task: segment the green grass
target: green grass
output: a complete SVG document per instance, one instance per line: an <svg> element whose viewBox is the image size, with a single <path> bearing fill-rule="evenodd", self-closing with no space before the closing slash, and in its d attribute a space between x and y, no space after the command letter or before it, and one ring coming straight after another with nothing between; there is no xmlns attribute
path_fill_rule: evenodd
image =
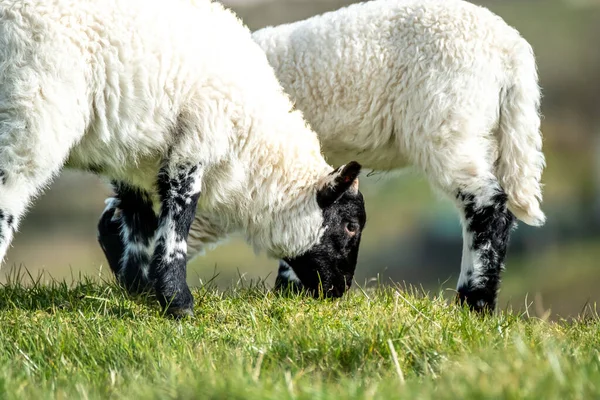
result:
<svg viewBox="0 0 600 400"><path fill-rule="evenodd" d="M587 316L571 321L552 322L504 311L495 316L482 318L446 302L440 294L425 296L413 290L401 290L390 287L364 291L357 289L340 300L318 300L296 296L277 296L262 287L235 288L223 293L207 286L196 290L196 318L177 322L163 317L151 299L128 299L117 287L81 278L75 286L64 283L36 284L27 288L13 282L0 289L0 398L72 399L77 398L177 398L280 399L403 398L434 399L479 398L586 399L600 397L600 320L590 307ZM392 346L397 355L397 365L392 354Z"/></svg>

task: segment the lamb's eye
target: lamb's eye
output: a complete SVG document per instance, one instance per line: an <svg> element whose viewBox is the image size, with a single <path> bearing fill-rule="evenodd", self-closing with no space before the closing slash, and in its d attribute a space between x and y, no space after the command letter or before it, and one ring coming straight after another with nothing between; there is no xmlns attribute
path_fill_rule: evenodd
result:
<svg viewBox="0 0 600 400"><path fill-rule="evenodd" d="M344 226L345 230L348 235L352 236L356 235L357 232L359 228L358 224L349 222L348 222L344 224Z"/></svg>

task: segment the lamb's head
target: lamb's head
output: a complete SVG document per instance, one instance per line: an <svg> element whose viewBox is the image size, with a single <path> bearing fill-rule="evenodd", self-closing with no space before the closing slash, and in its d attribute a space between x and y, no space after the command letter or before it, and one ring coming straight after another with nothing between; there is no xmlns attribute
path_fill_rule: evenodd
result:
<svg viewBox="0 0 600 400"><path fill-rule="evenodd" d="M296 257L283 259L293 270L304 289L316 296L322 294L327 297L341 297L351 285L357 262L359 248L362 232L366 222L366 214L362 195L358 189L358 178L361 168L360 164L351 162L334 171L322 181L316 191L316 199L323 216L323 232L318 243L301 255Z"/></svg>

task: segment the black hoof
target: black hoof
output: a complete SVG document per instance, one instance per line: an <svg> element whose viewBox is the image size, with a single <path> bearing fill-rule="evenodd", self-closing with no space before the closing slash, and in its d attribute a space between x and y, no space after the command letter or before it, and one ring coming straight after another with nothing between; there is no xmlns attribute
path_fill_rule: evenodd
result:
<svg viewBox="0 0 600 400"><path fill-rule="evenodd" d="M471 310L481 314L487 314L491 313L495 310L497 298L495 291L484 288L479 288L475 289L469 288L458 288L457 300L458 304L462 305L466 304Z"/></svg>
<svg viewBox="0 0 600 400"><path fill-rule="evenodd" d="M193 308L183 308L169 307L166 311L166 315L172 318L179 320L179 319L192 318L194 317L194 313Z"/></svg>
<svg viewBox="0 0 600 400"><path fill-rule="evenodd" d="M194 301L192 293L187 286L178 292L173 296L159 295L158 298L161 305L166 314L177 319L185 317L190 317L194 315L193 309Z"/></svg>

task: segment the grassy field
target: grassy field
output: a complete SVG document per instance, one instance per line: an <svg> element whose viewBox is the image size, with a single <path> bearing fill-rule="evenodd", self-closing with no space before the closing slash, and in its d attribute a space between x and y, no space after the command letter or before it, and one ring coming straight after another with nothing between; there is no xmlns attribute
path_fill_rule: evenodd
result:
<svg viewBox="0 0 600 400"><path fill-rule="evenodd" d="M163 317L150 299L128 299L117 287L82 279L76 284L57 283L26 288L14 282L0 289L0 399L19 398L136 398L320 399L331 398L470 398L588 399L600 397L600 321L593 308L589 309L586 316L572 321L548 322L530 315L504 311L493 317L481 318L446 302L441 294L425 296L415 291L389 287L366 291L356 289L341 300L325 301L293 296L277 296L262 287L238 287L223 293L207 286L196 291L196 318L177 322Z"/></svg>

